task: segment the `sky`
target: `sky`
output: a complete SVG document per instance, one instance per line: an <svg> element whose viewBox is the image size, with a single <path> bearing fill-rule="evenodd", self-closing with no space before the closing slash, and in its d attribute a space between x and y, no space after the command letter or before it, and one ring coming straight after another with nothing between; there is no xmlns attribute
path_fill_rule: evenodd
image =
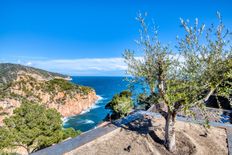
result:
<svg viewBox="0 0 232 155"><path fill-rule="evenodd" d="M126 66L123 61L122 54L126 49L131 49L136 51L137 56L141 56L141 51L136 47L135 40L139 38L138 31L140 27L135 18L139 12L148 12L147 21L153 20L159 28L159 37L162 42L174 46L176 43L176 36L184 33L180 26L180 17L184 19L188 19L193 22L195 18L198 18L200 23L205 23L206 27L216 21L216 10L221 12L224 23L228 28L232 29L232 0L32 0L0 0L0 62L6 62L22 64L65 74L79 76L121 76L125 75Z"/></svg>

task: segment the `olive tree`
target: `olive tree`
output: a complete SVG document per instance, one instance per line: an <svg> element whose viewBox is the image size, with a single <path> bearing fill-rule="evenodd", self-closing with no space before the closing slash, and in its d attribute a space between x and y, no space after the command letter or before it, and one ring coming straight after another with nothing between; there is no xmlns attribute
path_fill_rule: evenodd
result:
<svg viewBox="0 0 232 155"><path fill-rule="evenodd" d="M182 38L178 38L178 49L184 59L182 66L182 78L188 79L188 81L193 81L198 89L202 92L202 96L201 100L197 100L191 103L194 105L200 103L206 103L211 95L219 95L229 99L231 102L230 96L232 93L232 85L231 81L232 75L232 56L231 35L230 31L226 28L222 21L221 14L217 12L218 23L216 26L213 24L205 30L205 25L203 24L199 26L197 18L195 21L195 23L192 27L187 19L185 22L182 18L181 20L181 24L185 31L185 36Z"/></svg>
<svg viewBox="0 0 232 155"><path fill-rule="evenodd" d="M181 19L181 23L186 32L184 38L178 40L178 51L174 52L167 46L162 44L161 43L158 38L157 28L155 26L151 28L146 24L145 19L140 13L137 19L141 23L140 38L137 43L144 54L142 57L136 57L134 51L126 50L124 54L125 62L128 66L127 73L132 76L135 82L139 81L147 84L150 89L150 96L152 96L152 100L147 100L150 104L154 104L156 111L160 113L165 119L165 139L164 143L167 149L173 152L176 150L175 134L175 122L176 116L179 111L185 112L187 114L192 114L191 109L197 107L200 109L204 108L205 103L213 93L220 93L220 94L228 97L228 95L231 91L231 84L226 80L231 78L231 47L227 46L228 42L224 43L223 39L229 34L226 30L226 34L222 33L224 26L220 19L220 22L216 29L209 28L209 29L205 35L203 35L204 25L198 27L198 22L197 19L193 27L189 26L187 22ZM210 38L210 33L216 33L216 37ZM153 91L156 87L157 92ZM205 37L202 42L199 41Z"/></svg>

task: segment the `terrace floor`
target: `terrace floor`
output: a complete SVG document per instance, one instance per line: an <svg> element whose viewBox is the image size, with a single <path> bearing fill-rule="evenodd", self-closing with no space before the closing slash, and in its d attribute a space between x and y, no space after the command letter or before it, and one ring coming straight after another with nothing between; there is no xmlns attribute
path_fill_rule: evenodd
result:
<svg viewBox="0 0 232 155"><path fill-rule="evenodd" d="M65 155L127 155L170 155L171 153L167 151L163 145L162 145L164 137L163 129L164 125L164 120L161 118L145 118L141 119L138 119L128 124L118 128L113 131L98 138L69 152L65 153ZM176 129L177 151L175 154L182 155L190 154L205 155L228 155L227 136L225 128L210 127L207 131L207 137L206 134L206 129L201 126L197 124L188 123L180 121L176 121Z"/></svg>

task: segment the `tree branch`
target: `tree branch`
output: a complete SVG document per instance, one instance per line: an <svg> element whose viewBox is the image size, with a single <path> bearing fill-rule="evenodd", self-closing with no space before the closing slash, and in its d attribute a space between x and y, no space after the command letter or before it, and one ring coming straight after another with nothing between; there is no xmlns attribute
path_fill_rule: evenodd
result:
<svg viewBox="0 0 232 155"><path fill-rule="evenodd" d="M218 85L219 87L219 83L215 88L210 90L209 92L206 96L206 97L193 103L193 107L194 106L200 103L206 103L209 99L209 97L213 94L217 87Z"/></svg>
<svg viewBox="0 0 232 155"><path fill-rule="evenodd" d="M162 109L160 105L162 103L154 103L152 104L156 107L155 108L159 114L160 113L165 119L167 117L168 113ZM150 104L150 102L144 101L142 102L149 104Z"/></svg>
<svg viewBox="0 0 232 155"><path fill-rule="evenodd" d="M207 95L204 99L204 102L207 102L208 101L210 96L214 93L215 89L211 89Z"/></svg>
<svg viewBox="0 0 232 155"><path fill-rule="evenodd" d="M168 114L166 111L162 110L161 105L160 107L160 103L156 103L158 104L155 104L155 107L158 112L165 118L169 115Z"/></svg>
<svg viewBox="0 0 232 155"><path fill-rule="evenodd" d="M174 107L174 108L173 112L177 113L180 109L181 111L182 104L184 101L185 100L181 100L177 102L175 102Z"/></svg>

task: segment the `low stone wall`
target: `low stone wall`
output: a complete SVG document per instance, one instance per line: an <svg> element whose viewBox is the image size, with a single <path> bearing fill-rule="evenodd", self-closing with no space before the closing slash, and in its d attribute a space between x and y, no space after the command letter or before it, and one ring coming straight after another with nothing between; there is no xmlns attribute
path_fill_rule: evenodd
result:
<svg viewBox="0 0 232 155"><path fill-rule="evenodd" d="M66 141L54 145L39 151L31 154L33 155L62 155L72 151L81 146L85 144L94 140L95 139L100 137L117 129L117 127L112 124L105 126L94 129L84 133L74 138L66 140Z"/></svg>
<svg viewBox="0 0 232 155"><path fill-rule="evenodd" d="M62 154L68 155L73 154L73 153L74 150L83 145L103 136L112 132L119 128L118 127L128 123L135 120L143 117L143 115L139 113L135 113L133 114L128 116L124 118L118 120L114 122L114 124L111 123L104 126L99 127L95 129L89 131L82 134L77 137L70 139L67 140L58 144L56 144L47 148L40 150L34 153L31 154L34 155L64 155ZM72 152L72 153L68 153L71 152Z"/></svg>

